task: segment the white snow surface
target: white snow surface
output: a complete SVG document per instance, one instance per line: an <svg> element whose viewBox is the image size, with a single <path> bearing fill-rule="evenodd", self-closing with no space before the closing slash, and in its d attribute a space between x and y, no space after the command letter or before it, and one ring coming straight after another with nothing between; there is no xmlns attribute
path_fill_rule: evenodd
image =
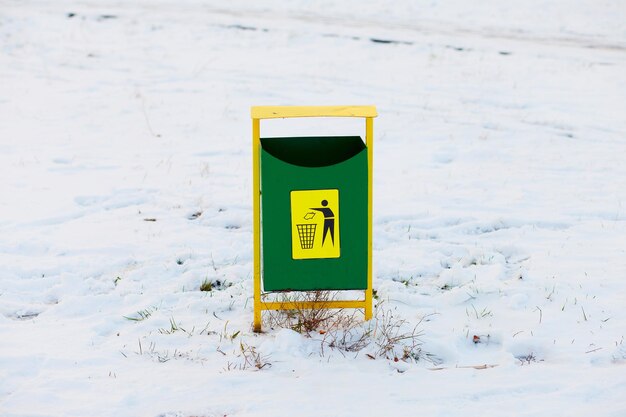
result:
<svg viewBox="0 0 626 417"><path fill-rule="evenodd" d="M626 3L622 1L377 1L120 1L0 1L0 416L483 416L626 416ZM263 334L252 333L251 105L375 104L374 225L374 283L379 309L418 326L428 360L401 362L323 347L318 333L304 336L291 330L266 327ZM264 121L261 134L363 134L362 120ZM269 364L261 369L241 366L240 342L255 348ZM204 280L216 283L211 291L199 291Z"/></svg>

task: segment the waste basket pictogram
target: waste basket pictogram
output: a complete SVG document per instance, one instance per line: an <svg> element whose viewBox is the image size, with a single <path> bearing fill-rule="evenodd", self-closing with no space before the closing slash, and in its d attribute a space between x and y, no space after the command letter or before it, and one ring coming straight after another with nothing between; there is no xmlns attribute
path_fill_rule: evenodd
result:
<svg viewBox="0 0 626 417"><path fill-rule="evenodd" d="M314 238L315 236L315 232L317 224L296 224L297 228L299 237L300 245L302 249L313 249Z"/></svg>

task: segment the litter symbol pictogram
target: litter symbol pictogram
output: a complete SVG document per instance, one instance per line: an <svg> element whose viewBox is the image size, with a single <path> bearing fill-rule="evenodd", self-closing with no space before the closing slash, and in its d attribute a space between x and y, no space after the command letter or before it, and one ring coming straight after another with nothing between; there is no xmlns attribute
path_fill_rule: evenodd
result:
<svg viewBox="0 0 626 417"><path fill-rule="evenodd" d="M309 259L336 258L340 257L339 230L339 191L335 189L328 190L313 190L291 191L292 254L292 259Z"/></svg>

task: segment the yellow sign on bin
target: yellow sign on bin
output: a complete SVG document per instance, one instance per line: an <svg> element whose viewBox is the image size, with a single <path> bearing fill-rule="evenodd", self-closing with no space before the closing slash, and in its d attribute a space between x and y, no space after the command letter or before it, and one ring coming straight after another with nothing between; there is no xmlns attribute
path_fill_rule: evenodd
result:
<svg viewBox="0 0 626 417"><path fill-rule="evenodd" d="M340 250L339 191L335 189L327 189L323 190L310 190L290 191L291 205L292 255L292 259L309 259L340 258Z"/></svg>

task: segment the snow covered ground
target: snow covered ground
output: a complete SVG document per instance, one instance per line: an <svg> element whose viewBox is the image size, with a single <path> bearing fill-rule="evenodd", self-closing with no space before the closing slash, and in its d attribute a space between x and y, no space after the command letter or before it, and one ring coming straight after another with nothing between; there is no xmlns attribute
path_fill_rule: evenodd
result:
<svg viewBox="0 0 626 417"><path fill-rule="evenodd" d="M7 1L0 1L0 416L560 416L626 416L626 4L622 1L401 1L397 2L325 1ZM252 334L252 262L250 106L263 104L376 104L380 115L375 121L374 283L381 309L418 327L428 360L407 363L321 348L319 333L310 338L286 329ZM362 122L346 120L277 121L263 123L261 135L363 133ZM256 349L270 366L242 369L241 342ZM204 280L214 283L212 291L199 291Z"/></svg>

